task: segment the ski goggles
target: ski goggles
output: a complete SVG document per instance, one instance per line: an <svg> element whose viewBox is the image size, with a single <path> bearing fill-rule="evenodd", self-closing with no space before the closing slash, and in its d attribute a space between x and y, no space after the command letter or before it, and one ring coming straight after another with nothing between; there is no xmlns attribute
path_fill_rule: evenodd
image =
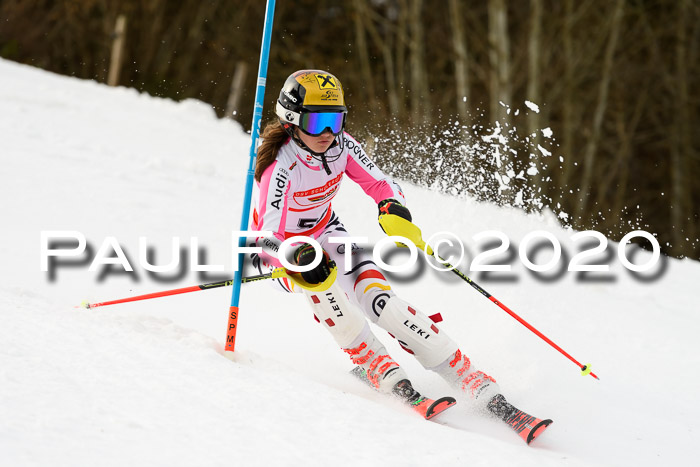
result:
<svg viewBox="0 0 700 467"><path fill-rule="evenodd" d="M303 112L300 116L298 126L303 132L311 136L318 136L325 132L327 128L335 136L339 135L343 130L345 121L346 112Z"/></svg>

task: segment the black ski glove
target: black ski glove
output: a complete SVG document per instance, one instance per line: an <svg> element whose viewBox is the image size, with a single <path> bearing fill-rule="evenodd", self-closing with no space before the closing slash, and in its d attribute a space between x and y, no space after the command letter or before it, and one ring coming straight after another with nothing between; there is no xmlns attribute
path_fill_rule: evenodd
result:
<svg viewBox="0 0 700 467"><path fill-rule="evenodd" d="M381 201L378 205L379 211L379 215L386 214L391 214L396 215L411 222L412 221L412 217L409 210L404 206L400 203L394 199L388 199Z"/></svg>
<svg viewBox="0 0 700 467"><path fill-rule="evenodd" d="M308 271L300 273L305 281L311 284L318 284L324 282L331 273L332 263L327 253L323 250L321 262L314 268ZM305 266L311 264L315 258L316 254L313 246L307 243L303 243L294 253L294 260L298 266Z"/></svg>

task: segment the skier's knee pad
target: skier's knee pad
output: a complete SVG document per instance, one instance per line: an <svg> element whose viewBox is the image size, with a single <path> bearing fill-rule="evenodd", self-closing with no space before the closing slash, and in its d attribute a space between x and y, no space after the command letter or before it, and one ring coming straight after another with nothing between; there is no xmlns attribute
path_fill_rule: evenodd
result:
<svg viewBox="0 0 700 467"><path fill-rule="evenodd" d="M351 305L344 291L336 281L331 287L324 291L318 292L307 290L303 291L306 296L318 321L329 331L341 348L346 348L355 341L362 332L367 323L362 313L356 308Z"/></svg>
<svg viewBox="0 0 700 467"><path fill-rule="evenodd" d="M380 284L369 284L376 286L372 287L368 287L369 290L364 291L359 300L359 305L365 314L372 322L376 324L388 302L395 294L388 285L386 288L377 286Z"/></svg>
<svg viewBox="0 0 700 467"><path fill-rule="evenodd" d="M433 368L441 364L457 350L458 346L446 333L438 328L433 321L420 311L412 307L406 302L395 296L388 300L378 320L377 324L386 330L397 339L403 348L414 355L419 362L426 368Z"/></svg>
<svg viewBox="0 0 700 467"><path fill-rule="evenodd" d="M360 307L368 318L374 323L376 323L384 308L388 300L395 295L384 275L380 272L372 261L366 261L354 271L352 275L346 276L353 282L351 283L355 298Z"/></svg>

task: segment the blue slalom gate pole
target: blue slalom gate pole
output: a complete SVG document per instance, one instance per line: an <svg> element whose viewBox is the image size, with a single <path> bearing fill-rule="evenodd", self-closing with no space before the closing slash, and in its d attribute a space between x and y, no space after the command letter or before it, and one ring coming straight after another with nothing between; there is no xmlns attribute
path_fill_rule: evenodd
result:
<svg viewBox="0 0 700 467"><path fill-rule="evenodd" d="M275 5L276 0L267 0L263 36L257 80L257 84L253 117L251 129L251 142L249 156L249 165L247 173L241 219L240 231L247 231L249 224L250 209L258 142L260 132L268 64ZM238 243L239 251L236 271L235 271L229 316L225 351L234 352L239 310L239 304L244 254L242 250L246 243L245 237L240 237Z"/></svg>

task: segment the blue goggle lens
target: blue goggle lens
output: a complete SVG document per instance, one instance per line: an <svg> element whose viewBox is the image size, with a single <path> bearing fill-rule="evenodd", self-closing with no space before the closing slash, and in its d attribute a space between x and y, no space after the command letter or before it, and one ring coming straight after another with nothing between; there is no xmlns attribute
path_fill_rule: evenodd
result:
<svg viewBox="0 0 700 467"><path fill-rule="evenodd" d="M322 134L328 127L333 135L337 135L341 133L344 127L345 113L343 112L318 112L316 113L302 113L300 120L300 128L306 133L310 135L315 136Z"/></svg>

